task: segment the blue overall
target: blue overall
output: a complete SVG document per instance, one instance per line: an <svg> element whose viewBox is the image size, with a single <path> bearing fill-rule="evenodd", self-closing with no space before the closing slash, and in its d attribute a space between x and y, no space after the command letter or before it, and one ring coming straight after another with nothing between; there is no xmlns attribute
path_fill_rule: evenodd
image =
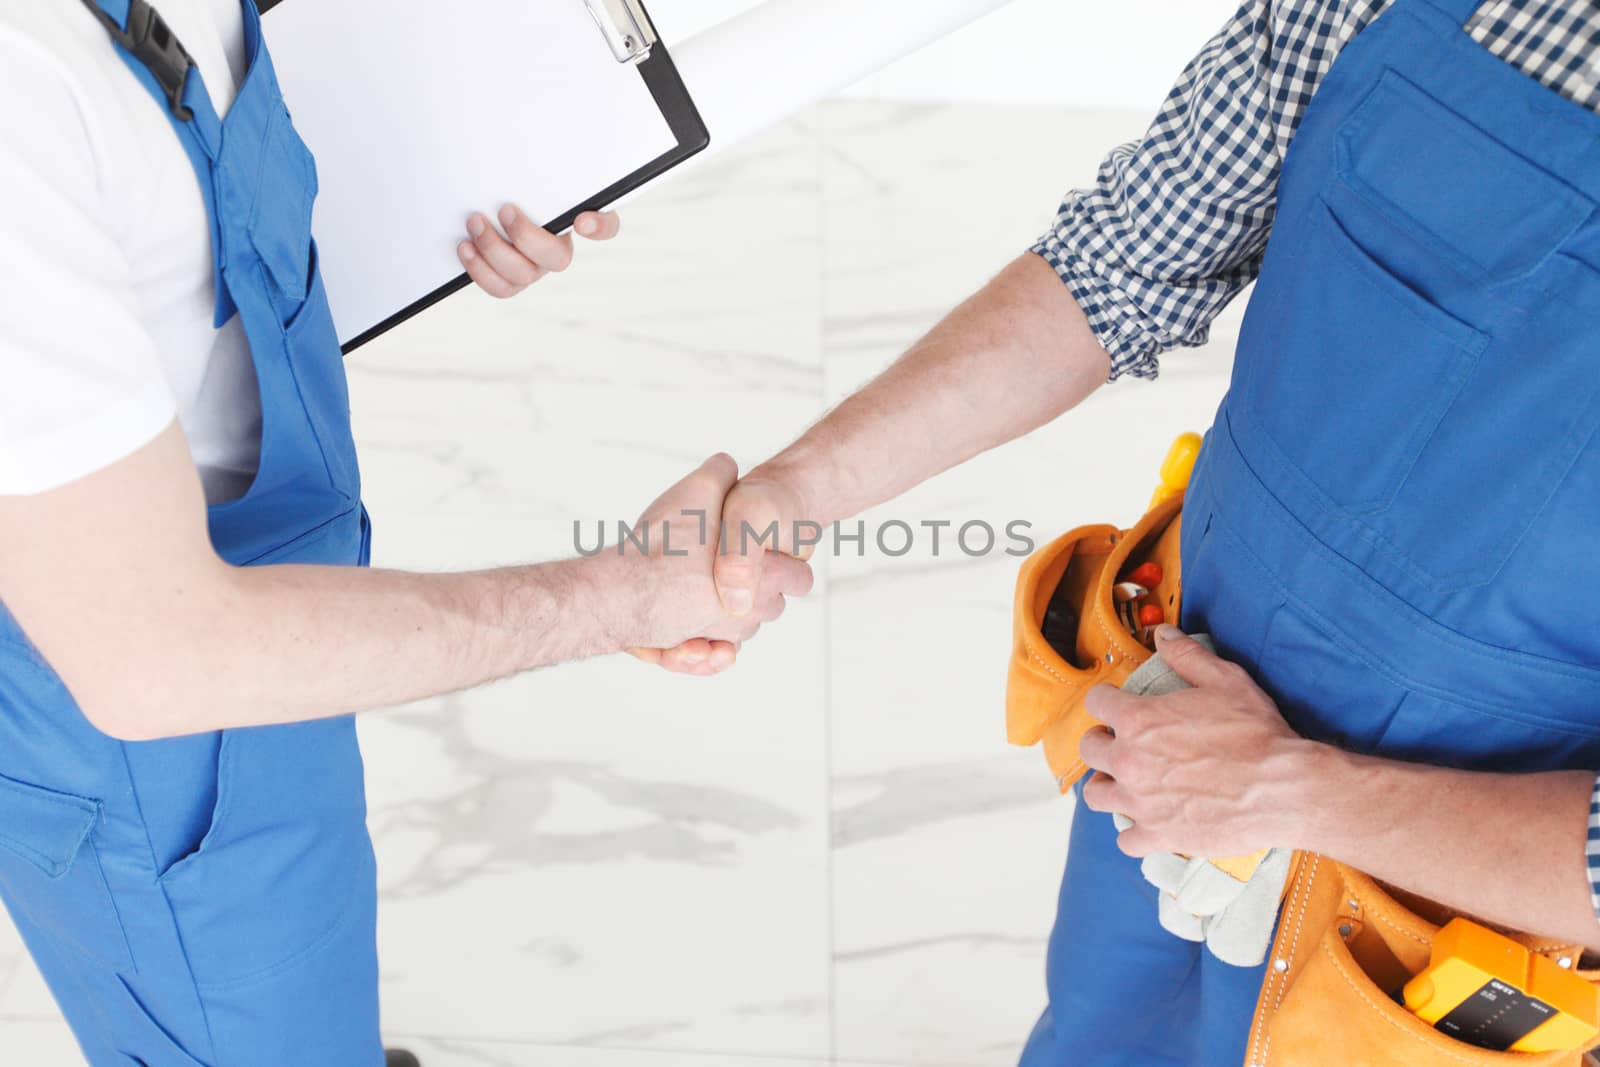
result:
<svg viewBox="0 0 1600 1067"><path fill-rule="evenodd" d="M1461 29L1479 0L1401 0L1344 48L1310 106L1284 160L1276 222L1242 331L1231 386L1200 456L1183 515L1184 623L1251 670L1296 730L1309 737L1405 761L1516 771L1600 767L1600 631L1592 595L1599 588L1600 422L1600 118L1490 55ZM1049 1006L1021 1058L1025 1067L1158 1067L1170 1064L1240 1067L1264 968L1234 968L1158 927L1154 892L1116 848L1111 819L1078 807L1048 960Z"/></svg>
<svg viewBox="0 0 1600 1067"><path fill-rule="evenodd" d="M121 743L97 732L12 618L0 612L0 893L92 1066L376 1067L384 1061L378 1034L374 859L366 829L362 765L350 717L141 743ZM242 0L249 72L224 122L218 119L196 69L172 95L124 44L123 56L171 119L193 165L212 223L219 325L239 313L252 351L263 416L259 474L244 498L209 509L209 531L217 553L234 565L288 562L359 566L367 561L368 535L350 429L346 378L309 232L316 172L282 102L252 0ZM101 0L116 28L129 20L129 0Z"/></svg>

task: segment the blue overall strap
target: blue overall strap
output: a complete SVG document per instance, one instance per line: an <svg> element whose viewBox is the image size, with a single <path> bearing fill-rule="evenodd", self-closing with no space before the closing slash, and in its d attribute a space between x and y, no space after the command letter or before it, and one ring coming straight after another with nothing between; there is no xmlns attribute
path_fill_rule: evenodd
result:
<svg viewBox="0 0 1600 1067"><path fill-rule="evenodd" d="M127 66L164 107L195 170L211 226L216 296L214 324L218 328L230 319L236 309L222 277L222 258L211 168L221 149L222 126L194 61L157 10L144 0L81 0L109 32Z"/></svg>

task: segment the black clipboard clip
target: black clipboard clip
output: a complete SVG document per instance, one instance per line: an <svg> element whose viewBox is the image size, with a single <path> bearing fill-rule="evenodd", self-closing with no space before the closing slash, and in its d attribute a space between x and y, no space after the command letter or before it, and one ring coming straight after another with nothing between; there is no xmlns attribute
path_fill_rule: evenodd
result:
<svg viewBox="0 0 1600 1067"><path fill-rule="evenodd" d="M653 45L658 42L658 35L643 7L637 0L584 0L585 6L601 31L618 62L638 65L648 59Z"/></svg>

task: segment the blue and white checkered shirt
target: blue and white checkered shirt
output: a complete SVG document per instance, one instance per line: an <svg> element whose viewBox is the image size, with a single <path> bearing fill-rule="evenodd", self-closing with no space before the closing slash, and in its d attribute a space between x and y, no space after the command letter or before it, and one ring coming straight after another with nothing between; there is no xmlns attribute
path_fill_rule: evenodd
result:
<svg viewBox="0 0 1600 1067"><path fill-rule="evenodd" d="M1186 68L1142 140L1115 148L1101 164L1094 186L1069 192L1050 229L1032 248L1062 276L1112 360L1112 376L1156 377L1159 355L1172 347L1204 344L1212 319L1256 276L1274 218L1281 161L1302 116L1340 50L1388 7L1392 0L1247 0ZM1600 111L1600 0L1491 0L1481 6L1464 28L1490 52L1580 105ZM1587 852L1593 902L1600 916L1600 781L1598 777L1590 809Z"/></svg>
<svg viewBox="0 0 1600 1067"><path fill-rule="evenodd" d="M1061 274L1112 360L1112 376L1156 377L1159 354L1173 347L1204 344L1211 320L1256 276L1273 221L1281 160L1308 104L1341 49L1388 7L1391 0L1248 0L1186 68L1142 140L1115 148L1102 162L1094 186L1069 192L1050 229L1032 248ZM1489 0L1470 20L1465 29L1489 51L1576 102L1600 111L1600 0Z"/></svg>

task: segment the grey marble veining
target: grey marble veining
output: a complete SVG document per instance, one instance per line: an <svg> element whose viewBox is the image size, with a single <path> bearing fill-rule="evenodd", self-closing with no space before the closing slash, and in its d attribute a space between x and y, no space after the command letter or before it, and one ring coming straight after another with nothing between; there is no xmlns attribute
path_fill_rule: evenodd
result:
<svg viewBox="0 0 1600 1067"><path fill-rule="evenodd" d="M515 868L537 869L566 864L599 865L629 857L712 865L728 862L738 849L738 838L799 827L802 817L756 794L625 775L601 763L519 758L495 752L473 741L460 716L461 695L424 711L395 713L399 723L427 732L432 743L430 757L458 768L461 784L444 793L400 801L374 809L369 821L375 841L393 833L422 834L436 844L402 879L384 890L390 896L438 893L483 875ZM601 829L591 832L546 832L539 826L557 791L565 787L584 790L612 808L639 816L639 824L624 830ZM576 953L569 945L558 956Z"/></svg>
<svg viewBox="0 0 1600 1067"><path fill-rule="evenodd" d="M877 945L835 953L835 961L841 963L852 963L952 946L963 946L980 949L997 946L1016 948L1030 953L1038 950L1039 937L1030 935L1018 936L981 932L966 933L956 932L936 935L908 941ZM1000 1043L1000 1047L1011 1049L1014 1043L1008 1040Z"/></svg>
<svg viewBox="0 0 1600 1067"><path fill-rule="evenodd" d="M840 775L834 778L835 789L842 795L869 793L868 798L835 807L832 838L834 849L850 848L948 820L971 817L1054 801L1040 786L1043 776L1019 774L1016 759L1003 758L900 767L872 774Z"/></svg>

